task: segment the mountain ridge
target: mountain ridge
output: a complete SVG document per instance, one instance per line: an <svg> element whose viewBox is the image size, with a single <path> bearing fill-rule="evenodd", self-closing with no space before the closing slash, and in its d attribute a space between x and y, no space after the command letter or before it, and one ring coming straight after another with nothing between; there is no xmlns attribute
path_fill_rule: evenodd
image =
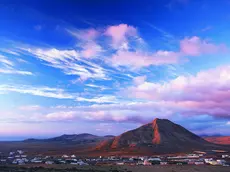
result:
<svg viewBox="0 0 230 172"><path fill-rule="evenodd" d="M210 136L206 137L203 137L204 139L210 142L217 144L226 145L230 145L230 136Z"/></svg>
<svg viewBox="0 0 230 172"><path fill-rule="evenodd" d="M99 136L87 133L82 133L80 134L64 134L60 136L44 139L38 139L32 138L24 140L24 142L88 142L86 141L91 142L95 142L107 139L114 137L115 136L109 135L103 136Z"/></svg>

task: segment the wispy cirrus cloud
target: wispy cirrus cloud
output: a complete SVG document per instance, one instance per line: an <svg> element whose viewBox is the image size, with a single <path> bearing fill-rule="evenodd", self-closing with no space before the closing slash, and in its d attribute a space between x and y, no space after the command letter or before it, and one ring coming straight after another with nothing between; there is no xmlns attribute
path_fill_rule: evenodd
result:
<svg viewBox="0 0 230 172"><path fill-rule="evenodd" d="M66 93L63 89L47 87L37 86L19 85L0 85L0 91L1 91L6 94L9 92L14 92L24 94L28 94L38 96L53 98L62 99L74 99L74 96L72 94Z"/></svg>
<svg viewBox="0 0 230 172"><path fill-rule="evenodd" d="M100 85L90 84L85 84L86 87L97 88L101 90L111 89L111 88Z"/></svg>
<svg viewBox="0 0 230 172"><path fill-rule="evenodd" d="M116 103L117 101L117 100L116 96L100 96L98 97L90 98L78 97L77 96L76 101L88 102L97 103Z"/></svg>
<svg viewBox="0 0 230 172"><path fill-rule="evenodd" d="M5 74L10 74L25 75L33 75L33 73L29 71L24 71L13 69L14 68L8 69L1 69L0 67L0 73Z"/></svg>
<svg viewBox="0 0 230 172"><path fill-rule="evenodd" d="M5 56L1 55L0 56L0 63L7 66L14 66L14 63L6 58Z"/></svg>
<svg viewBox="0 0 230 172"><path fill-rule="evenodd" d="M90 97L84 97L79 93L69 92L68 89L55 88L51 87L43 86L20 85L2 85L4 84L0 85L0 94L7 94L11 92L19 93L23 94L27 94L35 96L39 96L43 97L59 99L70 99L77 102L86 103L103 104L110 103L114 104L120 102L121 100L117 97L113 95L102 95L100 96L92 94L91 95ZM37 105L35 106L24 106L20 107L20 110L27 110L40 109L41 107Z"/></svg>
<svg viewBox="0 0 230 172"><path fill-rule="evenodd" d="M78 39L82 41L88 42L89 41L95 40L101 33L97 30L93 28L89 28L91 29L80 30L76 29L66 29L66 31Z"/></svg>
<svg viewBox="0 0 230 172"><path fill-rule="evenodd" d="M80 58L80 56L79 52L73 49L71 50L60 50L53 48L49 49L33 48L22 48L25 52L29 53L37 57L37 58L46 62L45 65L53 67L62 70L65 74L70 75L75 75L79 76L79 80L86 80L89 78L102 79L102 80L107 78L106 74L106 70L102 67L101 66L89 61Z"/></svg>
<svg viewBox="0 0 230 172"><path fill-rule="evenodd" d="M27 71L15 69L15 63L8 59L7 57L0 54L0 66L2 65L2 67L0 67L0 72L2 74L9 74L24 75L33 75L33 73L29 71Z"/></svg>

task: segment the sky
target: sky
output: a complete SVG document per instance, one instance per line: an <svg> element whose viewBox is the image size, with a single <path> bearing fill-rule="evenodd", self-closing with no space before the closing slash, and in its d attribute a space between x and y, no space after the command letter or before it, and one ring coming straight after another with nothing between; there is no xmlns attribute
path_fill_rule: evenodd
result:
<svg viewBox="0 0 230 172"><path fill-rule="evenodd" d="M151 0L93 0L36 0L32 1L26 0L0 0L0 140L18 140L28 138L46 138L66 134L89 133L99 135L118 135L125 131L133 129L151 121L155 118L165 118L181 125L199 135L213 135L217 134L230 135L230 34L230 0Z"/></svg>

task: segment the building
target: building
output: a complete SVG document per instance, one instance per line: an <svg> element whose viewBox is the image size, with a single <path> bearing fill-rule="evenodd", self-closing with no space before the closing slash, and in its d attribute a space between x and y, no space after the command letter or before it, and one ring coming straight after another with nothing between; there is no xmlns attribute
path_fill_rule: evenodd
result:
<svg viewBox="0 0 230 172"><path fill-rule="evenodd" d="M55 163L52 161L46 161L45 164L50 165Z"/></svg>
<svg viewBox="0 0 230 172"><path fill-rule="evenodd" d="M198 161L194 163L196 164L194 165L204 165L204 162L200 161Z"/></svg>
<svg viewBox="0 0 230 172"><path fill-rule="evenodd" d="M222 155L222 158L230 158L230 156L228 155Z"/></svg>
<svg viewBox="0 0 230 172"><path fill-rule="evenodd" d="M143 165L148 166L148 165L152 165L152 163L146 159L146 161L145 159Z"/></svg>
<svg viewBox="0 0 230 172"><path fill-rule="evenodd" d="M69 158L69 156L67 155L63 155L62 158Z"/></svg>
<svg viewBox="0 0 230 172"><path fill-rule="evenodd" d="M169 163L165 162L160 162L160 165L167 165Z"/></svg>

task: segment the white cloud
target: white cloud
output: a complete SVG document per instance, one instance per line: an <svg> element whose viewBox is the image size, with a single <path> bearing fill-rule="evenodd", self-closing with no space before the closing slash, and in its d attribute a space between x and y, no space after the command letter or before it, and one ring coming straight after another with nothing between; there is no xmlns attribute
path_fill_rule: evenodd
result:
<svg viewBox="0 0 230 172"><path fill-rule="evenodd" d="M68 112L56 112L47 114L45 117L50 120L60 120L58 121L65 120L73 120L75 118L76 112L70 111Z"/></svg>
<svg viewBox="0 0 230 172"><path fill-rule="evenodd" d="M109 88L101 85L89 84L85 84L84 86L93 88L97 88L101 90L102 90L111 89Z"/></svg>
<svg viewBox="0 0 230 172"><path fill-rule="evenodd" d="M37 105L26 105L28 106L23 106L19 107L19 110L26 111L35 111L40 110L43 108L41 106Z"/></svg>
<svg viewBox="0 0 230 172"><path fill-rule="evenodd" d="M59 50L54 48L48 49L42 49L40 48L36 49L32 49L28 48L30 49L23 49L39 57L40 59L53 64L60 64L60 62L69 62L66 60L74 60L79 59L79 53L77 51L73 50Z"/></svg>
<svg viewBox="0 0 230 172"><path fill-rule="evenodd" d="M0 85L0 91L7 93L10 92L15 92L23 94L29 94L37 96L47 97L61 99L74 99L74 96L71 94L67 93L62 89L53 88L47 87L31 86L23 85L13 85L15 86L9 85Z"/></svg>
<svg viewBox="0 0 230 172"><path fill-rule="evenodd" d="M33 75L33 73L28 71L24 71L13 69L0 69L0 73L7 74L11 74L26 75Z"/></svg>
<svg viewBox="0 0 230 172"><path fill-rule="evenodd" d="M229 122L228 120L227 125L230 125L230 121Z"/></svg>
<svg viewBox="0 0 230 172"><path fill-rule="evenodd" d="M117 100L115 96L102 96L100 97L88 98L78 97L77 96L76 101L83 101L87 102L102 103L115 103Z"/></svg>
<svg viewBox="0 0 230 172"><path fill-rule="evenodd" d="M100 79L102 80L107 79L106 72L106 70L100 66L94 63L80 58L81 54L75 50L59 50L54 48L50 49L32 48L34 49L26 48L22 48L23 50L28 52L34 55L38 58L46 62L47 62L46 65L62 70L65 74L70 75L76 75L80 78L76 80L84 81L88 79L89 78Z"/></svg>
<svg viewBox="0 0 230 172"><path fill-rule="evenodd" d="M1 63L7 66L14 66L14 63L7 59L5 56L1 55L0 56L0 63Z"/></svg>
<svg viewBox="0 0 230 172"><path fill-rule="evenodd" d="M16 65L14 63L4 56L2 55L0 55L0 64L1 64L5 67L0 68L0 73L5 74L9 74L24 75L33 75L33 73L29 71L17 70L19 69L12 68Z"/></svg>
<svg viewBox="0 0 230 172"><path fill-rule="evenodd" d="M20 56L19 52L10 50L11 49L0 49L0 51L10 54L17 56Z"/></svg>

